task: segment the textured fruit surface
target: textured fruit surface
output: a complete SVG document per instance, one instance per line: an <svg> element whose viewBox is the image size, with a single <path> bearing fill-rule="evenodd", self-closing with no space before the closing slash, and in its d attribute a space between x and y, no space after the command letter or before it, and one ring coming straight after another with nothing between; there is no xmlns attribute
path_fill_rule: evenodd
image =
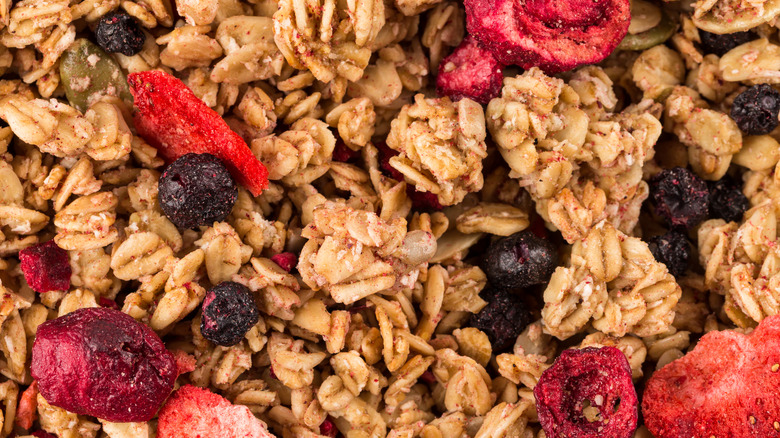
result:
<svg viewBox="0 0 780 438"><path fill-rule="evenodd" d="M521 288L543 283L548 280L557 266L558 256L555 246L548 239L541 238L529 230L525 230L495 241L488 249L484 259L483 268L490 282L494 287L508 289Z"/></svg>
<svg viewBox="0 0 780 438"><path fill-rule="evenodd" d="M116 96L129 104L133 101L125 75L116 61L99 47L86 39L78 39L65 50L60 61L59 69L61 82L69 103L83 113L87 110L90 105L104 96Z"/></svg>
<svg viewBox="0 0 780 438"><path fill-rule="evenodd" d="M203 310L201 324L201 331L204 337L217 345L228 346L234 345L241 341L249 330L259 321L259 311L255 303L253 295L247 287L235 282L225 281L210 289L205 296L202 306Z"/></svg>
<svg viewBox="0 0 780 438"><path fill-rule="evenodd" d="M529 309L518 294L498 289L485 289L479 295L489 303L478 313L471 316L470 325L486 333L491 341L493 352L499 352L510 349L514 344L519 334L533 321L533 317Z"/></svg>
<svg viewBox="0 0 780 438"><path fill-rule="evenodd" d="M469 98L479 103L486 104L493 98L497 97L501 91L503 79L503 67L489 50L482 48L473 37L468 35L455 50L440 63L436 83L437 93L441 96L447 96L455 100L463 98Z"/></svg>
<svg viewBox="0 0 780 438"><path fill-rule="evenodd" d="M630 22L630 0L466 0L467 29L484 47L492 51L499 61L505 65L515 64L527 69L536 65L548 73L566 71L580 65L599 62L612 52L627 33Z"/></svg>
<svg viewBox="0 0 780 438"><path fill-rule="evenodd" d="M238 438L272 438L275 436L268 432L265 423L254 416L246 406L232 404L227 400L219 395L209 391L189 385L185 385L175 392L169 399L160 411L158 423L158 438L209 438L213 437Z"/></svg>
<svg viewBox="0 0 780 438"><path fill-rule="evenodd" d="M723 56L729 51L738 46L753 40L756 39L756 34L747 31L728 34L716 34L699 29L699 34L703 51L708 54L714 54L718 56Z"/></svg>
<svg viewBox="0 0 780 438"><path fill-rule="evenodd" d="M664 234L653 238L648 241L648 245L651 252L656 260L665 264L670 273L676 277L681 276L686 272L691 251L691 247L684 233L676 230L672 230Z"/></svg>
<svg viewBox="0 0 780 438"><path fill-rule="evenodd" d="M651 179L651 201L655 205L657 214L666 220L670 226L688 229L695 226L708 217L709 193L706 183L696 175L684 168L678 167L664 170Z"/></svg>
<svg viewBox="0 0 780 438"><path fill-rule="evenodd" d="M547 437L586 438L631 438L637 426L638 416L638 399L632 380L632 373L626 357L621 351L613 347L588 347L582 350L574 349L566 350L559 356L551 367L544 371L534 391L539 419Z"/></svg>
<svg viewBox="0 0 780 438"><path fill-rule="evenodd" d="M272 262L273 261L288 273L297 265L297 257L295 254L288 252L283 252L275 255L271 257Z"/></svg>
<svg viewBox="0 0 780 438"><path fill-rule="evenodd" d="M257 197L268 184L268 173L263 164L258 161L242 138L230 129L221 116L207 106L180 80L162 71L147 71L130 74L128 78L137 110L134 116L135 127L140 135L151 145L156 148L164 159L170 162L188 153L210 153L222 159L235 179Z"/></svg>
<svg viewBox="0 0 780 438"><path fill-rule="evenodd" d="M763 320L753 332L747 336L732 330L716 331L704 335L694 349L681 358L656 371L648 381L643 395L642 410L645 424L656 438L700 437L707 438L712 436L737 438L758 437L780 437L780 432L774 426L780 414L780 399L777 395L780 384L780 373L776 368L780 361L780 316L772 316Z"/></svg>
<svg viewBox="0 0 780 438"><path fill-rule="evenodd" d="M734 100L731 110L731 116L737 124L741 131L750 135L762 135L767 134L774 130L778 125L778 114L780 111L780 92L776 91L771 85L765 84L759 84L751 87L737 96Z"/></svg>
<svg viewBox="0 0 780 438"><path fill-rule="evenodd" d="M97 43L105 50L110 53L121 53L127 56L132 56L140 52L144 46L145 36L139 25L134 18L123 11L119 10L104 15L98 22L95 32Z"/></svg>
<svg viewBox="0 0 780 438"><path fill-rule="evenodd" d="M709 207L710 217L723 219L728 222L732 221L739 222L750 206L749 200L743 193L739 184L731 179L724 177L723 179L709 184L710 198Z"/></svg>
<svg viewBox="0 0 780 438"><path fill-rule="evenodd" d="M99 307L80 309L61 317L45 322L38 327L32 351L31 374L37 380L40 393L50 404L79 414L90 415L114 422L128 422L147 421L152 418L172 390L177 374L177 367L172 355L153 331L128 315L112 309Z"/></svg>
<svg viewBox="0 0 780 438"><path fill-rule="evenodd" d="M203 225L208 226L225 219L229 214L238 196L238 189L228 170L220 159L210 154L186 154L174 161L161 175L159 181L159 203L165 215L177 226L181 228L192 228Z"/></svg>
<svg viewBox="0 0 780 438"><path fill-rule="evenodd" d="M40 293L51 291L67 291L70 287L71 268L67 251L58 247L53 240L43 243L33 245L19 252L20 266L26 281L31 288Z"/></svg>

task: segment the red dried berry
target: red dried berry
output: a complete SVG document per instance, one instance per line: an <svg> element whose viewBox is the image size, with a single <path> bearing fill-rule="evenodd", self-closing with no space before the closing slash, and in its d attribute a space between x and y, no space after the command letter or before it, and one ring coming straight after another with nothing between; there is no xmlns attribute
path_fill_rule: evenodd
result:
<svg viewBox="0 0 780 438"><path fill-rule="evenodd" d="M34 380L28 388L24 390L19 400L18 406L16 411L15 424L28 431L32 426L37 417L37 396L39 392L38 389L37 381Z"/></svg>
<svg viewBox="0 0 780 438"><path fill-rule="evenodd" d="M437 382L437 381L434 374L431 371L427 370L420 376L420 380L428 384L433 384Z"/></svg>
<svg viewBox="0 0 780 438"><path fill-rule="evenodd" d="M79 414L95 416L113 422L137 422L151 419L172 390L177 374L176 360L152 330L128 315L112 309L99 307L80 309L61 317L43 323L38 328L33 346L31 372L38 383L40 394L51 404Z"/></svg>
<svg viewBox="0 0 780 438"><path fill-rule="evenodd" d="M289 252L283 252L275 255L270 258L284 270L289 273L297 264L297 256L293 253Z"/></svg>
<svg viewBox="0 0 780 438"><path fill-rule="evenodd" d="M400 154L399 152L390 148L383 142L377 142L376 144L380 169L387 175L394 179L401 181L405 180L403 174L391 166L389 162L390 159Z"/></svg>
<svg viewBox="0 0 780 438"><path fill-rule="evenodd" d="M40 293L57 290L66 291L70 288L70 278L72 272L67 251L57 246L53 240L43 243L34 245L20 251L19 256L22 271L26 281L31 288Z"/></svg>
<svg viewBox="0 0 780 438"><path fill-rule="evenodd" d="M342 162L346 163L351 162L355 160L360 156L360 152L351 149L340 139L338 139L334 148L332 156L333 161Z"/></svg>
<svg viewBox="0 0 780 438"><path fill-rule="evenodd" d="M117 303L113 300L109 299L105 297L99 297L98 304L102 307L110 308L115 310L119 310L119 307Z"/></svg>
<svg viewBox="0 0 780 438"><path fill-rule="evenodd" d="M268 184L268 173L263 164L258 161L242 138L229 128L221 116L206 105L180 80L167 73L160 71L147 71L136 73L131 73L128 78L137 111L134 116L135 126L138 132L147 142L158 150L163 158L169 163L188 153L209 153L218 157L224 162L235 179L247 188L253 195L258 196Z"/></svg>
<svg viewBox="0 0 780 438"><path fill-rule="evenodd" d="M179 375L188 373L194 371L196 367L197 362L194 356L189 354L182 350L174 350L170 352L174 355L177 368L177 374Z"/></svg>
<svg viewBox="0 0 780 438"><path fill-rule="evenodd" d="M631 438L637 426L638 416L638 399L632 380L632 373L626 357L621 351L613 347L588 347L582 350L574 349L565 350L551 367L544 371L534 391L539 419L543 429L548 437L555 438L563 437L592 438ZM590 422L584 410L589 407L598 411L595 421Z"/></svg>
<svg viewBox="0 0 780 438"><path fill-rule="evenodd" d="M580 65L596 63L607 57L617 46L627 33L630 22L630 0L465 0L468 31L504 65L516 64L526 69L537 66L549 74L570 70Z"/></svg>
<svg viewBox="0 0 780 438"><path fill-rule="evenodd" d="M473 37L469 35L461 43L452 54L445 58L439 65L436 87L437 93L441 96L447 96L455 100L469 98L479 103L486 104L501 93L503 78L503 67L494 56L492 52L481 47Z"/></svg>
<svg viewBox="0 0 780 438"><path fill-rule="evenodd" d="M54 435L49 433L42 430L38 430L36 431L31 434L37 438L58 438Z"/></svg>
<svg viewBox="0 0 780 438"><path fill-rule="evenodd" d="M158 438L199 438L210 437L275 438L267 430L266 424L254 416L246 406L232 404L224 398L210 391L189 385L185 385L175 392L160 410L158 424Z"/></svg>
<svg viewBox="0 0 780 438"><path fill-rule="evenodd" d="M761 437L780 437L780 432L774 428L780 412L780 399L776 396L780 385L780 371L776 370L780 362L780 316L772 316L763 320L753 332L747 336L732 330L710 332L701 338L694 349L681 358L656 371L648 381L643 396L642 409L645 425L656 438L700 437L708 438L712 436L736 438Z"/></svg>
<svg viewBox="0 0 780 438"><path fill-rule="evenodd" d="M320 426L319 434L324 436L332 438L336 438L339 434L339 432L334 422L328 416Z"/></svg>

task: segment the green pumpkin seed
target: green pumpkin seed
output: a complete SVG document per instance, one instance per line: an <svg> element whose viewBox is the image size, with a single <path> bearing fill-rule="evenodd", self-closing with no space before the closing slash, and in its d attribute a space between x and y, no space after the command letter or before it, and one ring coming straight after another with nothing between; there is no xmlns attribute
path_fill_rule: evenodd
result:
<svg viewBox="0 0 780 438"><path fill-rule="evenodd" d="M673 35L676 28L676 23L664 13L660 22L654 29L634 35L628 33L617 47L618 50L626 50L639 51L648 49L659 44L663 43Z"/></svg>
<svg viewBox="0 0 780 438"><path fill-rule="evenodd" d="M96 45L86 39L78 39L62 54L60 65L60 75L67 98L71 105L83 113L87 110L90 105L104 96L116 96L131 104L133 100L124 74L113 58Z"/></svg>

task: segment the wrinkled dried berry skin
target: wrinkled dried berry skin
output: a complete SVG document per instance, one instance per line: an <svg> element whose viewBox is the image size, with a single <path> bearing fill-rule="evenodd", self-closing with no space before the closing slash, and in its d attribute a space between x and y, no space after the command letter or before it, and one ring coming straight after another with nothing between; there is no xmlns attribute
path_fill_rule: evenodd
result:
<svg viewBox="0 0 780 438"><path fill-rule="evenodd" d="M738 183L730 179L725 178L718 181L709 183L710 199L709 207L710 217L723 219L728 222L740 222L744 214L750 208L750 203L748 199L742 192L741 188Z"/></svg>
<svg viewBox="0 0 780 438"><path fill-rule="evenodd" d="M160 339L151 329L122 312L106 308L98 307L80 309L61 317L46 322L39 326L33 346L31 372L38 383L40 394L51 404L79 414L94 416L114 422L137 422L150 420L171 392L177 375L177 369L174 357L165 347Z"/></svg>
<svg viewBox="0 0 780 438"><path fill-rule="evenodd" d="M159 180L159 201L164 214L177 226L181 228L192 228L203 225L208 226L221 221L227 217L236 201L238 193L237 186L230 173L220 159L210 154L191 154L182 156L165 169Z"/></svg>
<svg viewBox="0 0 780 438"><path fill-rule="evenodd" d="M494 287L506 289L521 288L543 283L548 280L557 266L558 254L554 245L547 240L539 237L531 231L526 230L498 240L491 244L487 251L483 264L483 268L490 282Z"/></svg>
<svg viewBox="0 0 780 438"><path fill-rule="evenodd" d="M664 170L651 179L651 201L656 209L656 213L663 218L671 227L689 229L695 226L707 218L709 205L709 193L706 183L700 178L688 170L680 167Z"/></svg>
<svg viewBox="0 0 780 438"><path fill-rule="evenodd" d="M663 235L657 236L648 241L648 245L651 252L656 260L665 264L670 273L676 277L682 276L686 271L691 253L691 247L684 233L676 230L671 230Z"/></svg>
<svg viewBox="0 0 780 438"><path fill-rule="evenodd" d="M245 335L259 320L259 311L252 295L247 287L238 283L227 281L221 283L209 290L203 302L203 310L201 324L201 331L204 337L217 345L228 346L235 345L243 339Z"/></svg>
<svg viewBox="0 0 780 438"><path fill-rule="evenodd" d="M500 95L503 79L503 67L489 50L480 47L476 40L469 35L461 43L450 55L443 59L439 66L436 82L437 95L446 96L458 101L463 98L469 98L481 104L488 104L490 100Z"/></svg>
<svg viewBox="0 0 780 438"><path fill-rule="evenodd" d="M20 267L29 286L34 290L40 293L57 290L66 291L70 288L70 278L72 272L67 251L58 247L54 241L49 241L44 243L33 245L19 252Z"/></svg>
<svg viewBox="0 0 780 438"><path fill-rule="evenodd" d="M754 33L748 31L732 33L733 34L715 34L700 29L698 30L701 40L701 44L704 52L708 54L714 54L718 56L723 56L729 51L738 46L753 40L757 38Z"/></svg>
<svg viewBox="0 0 780 438"><path fill-rule="evenodd" d="M491 341L493 353L502 352L511 349L520 333L534 320L530 311L518 294L499 289L486 289L479 295L489 303L478 313L471 316L469 325L474 327L486 333Z"/></svg>
<svg viewBox="0 0 780 438"><path fill-rule="evenodd" d="M734 119L741 131L749 135L762 135L767 134L774 130L778 125L778 114L780 111L780 93L774 89L771 85L765 84L759 84L751 87L737 96L733 102L730 115Z"/></svg>
<svg viewBox="0 0 780 438"><path fill-rule="evenodd" d="M138 23L129 15L122 11L114 11L103 16L98 22L95 32L96 39L99 46L108 52L113 53L121 53L127 56L132 56L138 53L142 50L145 40L145 36Z"/></svg>
<svg viewBox="0 0 780 438"><path fill-rule="evenodd" d="M539 420L547 437L586 438L631 438L637 426L638 416L638 400L631 376L631 370L626 358L621 351L613 347L588 347L582 350L574 349L565 350L551 367L544 371L534 391ZM583 404L587 401L592 407L599 408L599 421L590 422L583 414Z"/></svg>

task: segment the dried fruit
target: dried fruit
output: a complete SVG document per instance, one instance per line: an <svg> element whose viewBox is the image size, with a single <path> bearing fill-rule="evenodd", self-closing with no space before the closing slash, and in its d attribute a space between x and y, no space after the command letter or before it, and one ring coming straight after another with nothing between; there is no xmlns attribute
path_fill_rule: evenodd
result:
<svg viewBox="0 0 780 438"><path fill-rule="evenodd" d="M295 254L288 252L283 252L275 255L271 257L272 262L273 261L288 273L297 265L297 257Z"/></svg>
<svg viewBox="0 0 780 438"><path fill-rule="evenodd" d="M319 427L319 434L331 438L335 438L340 434L334 422L328 416Z"/></svg>
<svg viewBox="0 0 780 438"><path fill-rule="evenodd" d="M274 438L267 430L266 424L254 416L246 406L232 404L224 398L210 391L189 385L184 385L173 394L160 411L158 425L157 438L196 438L211 437Z"/></svg>
<svg viewBox="0 0 780 438"><path fill-rule="evenodd" d="M549 74L569 70L579 65L595 63L604 59L615 49L627 33L630 22L630 9L629 0L466 0L467 30L504 65L516 64L526 69L537 66Z"/></svg>
<svg viewBox="0 0 780 438"><path fill-rule="evenodd" d="M549 437L604 438L632 438L638 419L638 399L633 385L631 368L624 354L615 347L588 347L583 349L566 349L556 360L552 366L543 372L534 392L539 420L545 433Z"/></svg>
<svg viewBox="0 0 780 438"><path fill-rule="evenodd" d="M469 325L486 333L491 343L493 352L501 352L511 348L514 344L519 334L534 320L530 310L518 294L499 289L489 288L482 291L479 295L489 303L478 313L471 316Z"/></svg>
<svg viewBox="0 0 780 438"><path fill-rule="evenodd" d="M778 125L778 114L780 111L780 93L768 84L759 84L751 87L737 96L734 100L731 109L731 118L735 121L742 132L749 135L762 135L767 134L774 130Z"/></svg>
<svg viewBox="0 0 780 438"><path fill-rule="evenodd" d="M710 196L709 209L711 217L723 219L728 222L739 222L750 206L749 199L743 194L740 185L726 176L722 179L708 184Z"/></svg>
<svg viewBox="0 0 780 438"><path fill-rule="evenodd" d="M133 102L125 75L114 59L99 47L86 39L78 39L65 50L60 60L59 72L64 91L69 103L83 113L88 109L90 105L104 96L117 96L129 104Z"/></svg>
<svg viewBox="0 0 780 438"><path fill-rule="evenodd" d="M57 438L56 436L42 430L39 430L34 432L31 434L37 438Z"/></svg>
<svg viewBox="0 0 780 438"><path fill-rule="evenodd" d="M549 240L541 238L529 230L525 230L495 241L489 247L484 257L483 268L491 284L495 287L505 289L513 289L526 287L547 282L557 266L558 256L556 248Z"/></svg>
<svg viewBox="0 0 780 438"><path fill-rule="evenodd" d="M651 200L655 207L658 215L664 218L671 227L678 227L689 229L697 225L708 216L709 200L709 194L706 183L700 178L685 168L678 167L664 170L651 179Z"/></svg>
<svg viewBox="0 0 780 438"><path fill-rule="evenodd" d="M268 184L268 170L258 161L242 138L230 129L221 116L210 108L200 99L180 80L167 73L160 71L146 71L130 74L128 78L137 110L134 118L136 130L148 143L158 149L161 156L170 162L188 153L210 153L220 158L236 180L247 188L253 195L258 196Z"/></svg>
<svg viewBox="0 0 780 438"><path fill-rule="evenodd" d="M691 251L690 245L684 233L677 230L671 230L663 235L657 236L648 241L648 245L651 252L656 260L665 264L670 273L676 277L681 276L686 272Z"/></svg>
<svg viewBox="0 0 780 438"><path fill-rule="evenodd" d="M762 321L749 336L730 330L709 332L701 338L694 349L681 358L656 371L648 381L643 395L642 410L645 424L655 438L704 437L710 436L739 438L779 436L776 426L780 409L780 400L777 396L777 389L780 385L780 316L770 316Z"/></svg>
<svg viewBox="0 0 780 438"><path fill-rule="evenodd" d="M245 286L236 282L226 281L220 283L209 290L204 299L202 306L201 332L206 339L218 345L227 346L235 345L243 339L245 335L259 320L259 311L250 290Z"/></svg>
<svg viewBox="0 0 780 438"><path fill-rule="evenodd" d="M192 228L203 225L208 226L226 219L237 199L238 189L228 170L220 159L210 154L194 154L190 153L182 156L165 169L159 179L159 202L164 214L177 226L181 228Z"/></svg>
<svg viewBox="0 0 780 438"><path fill-rule="evenodd" d="M67 291L70 287L71 268L67 251L57 246L55 242L51 240L44 243L33 245L19 252L20 266L26 281L31 288L40 293L52 291Z"/></svg>
<svg viewBox="0 0 780 438"><path fill-rule="evenodd" d="M451 97L454 101L465 97L480 103L485 104L500 94L503 80L503 67L489 50L480 47L476 40L469 34L453 52L440 63L436 83L437 95Z"/></svg>
<svg viewBox="0 0 780 438"><path fill-rule="evenodd" d="M718 56L722 56L736 47L751 41L757 38L755 33L747 31L728 34L716 34L699 29L698 32L701 39L701 43L703 51L708 54L714 54Z"/></svg>
<svg viewBox="0 0 780 438"><path fill-rule="evenodd" d="M120 10L116 10L101 17L96 27L95 34L98 45L109 53L121 53L127 56L132 56L140 52L143 48L145 40L145 36L139 25L134 18L125 12Z"/></svg>
<svg viewBox="0 0 780 438"><path fill-rule="evenodd" d="M338 139L332 154L333 161L348 163L349 162L355 162L360 156L360 152L350 149L342 139Z"/></svg>
<svg viewBox="0 0 780 438"><path fill-rule="evenodd" d="M37 380L40 393L50 404L79 414L95 416L113 422L130 422L147 421L152 418L171 391L177 376L175 360L157 335L148 327L122 312L106 308L98 307L80 309L61 317L45 322L38 327L32 351L31 374Z"/></svg>

